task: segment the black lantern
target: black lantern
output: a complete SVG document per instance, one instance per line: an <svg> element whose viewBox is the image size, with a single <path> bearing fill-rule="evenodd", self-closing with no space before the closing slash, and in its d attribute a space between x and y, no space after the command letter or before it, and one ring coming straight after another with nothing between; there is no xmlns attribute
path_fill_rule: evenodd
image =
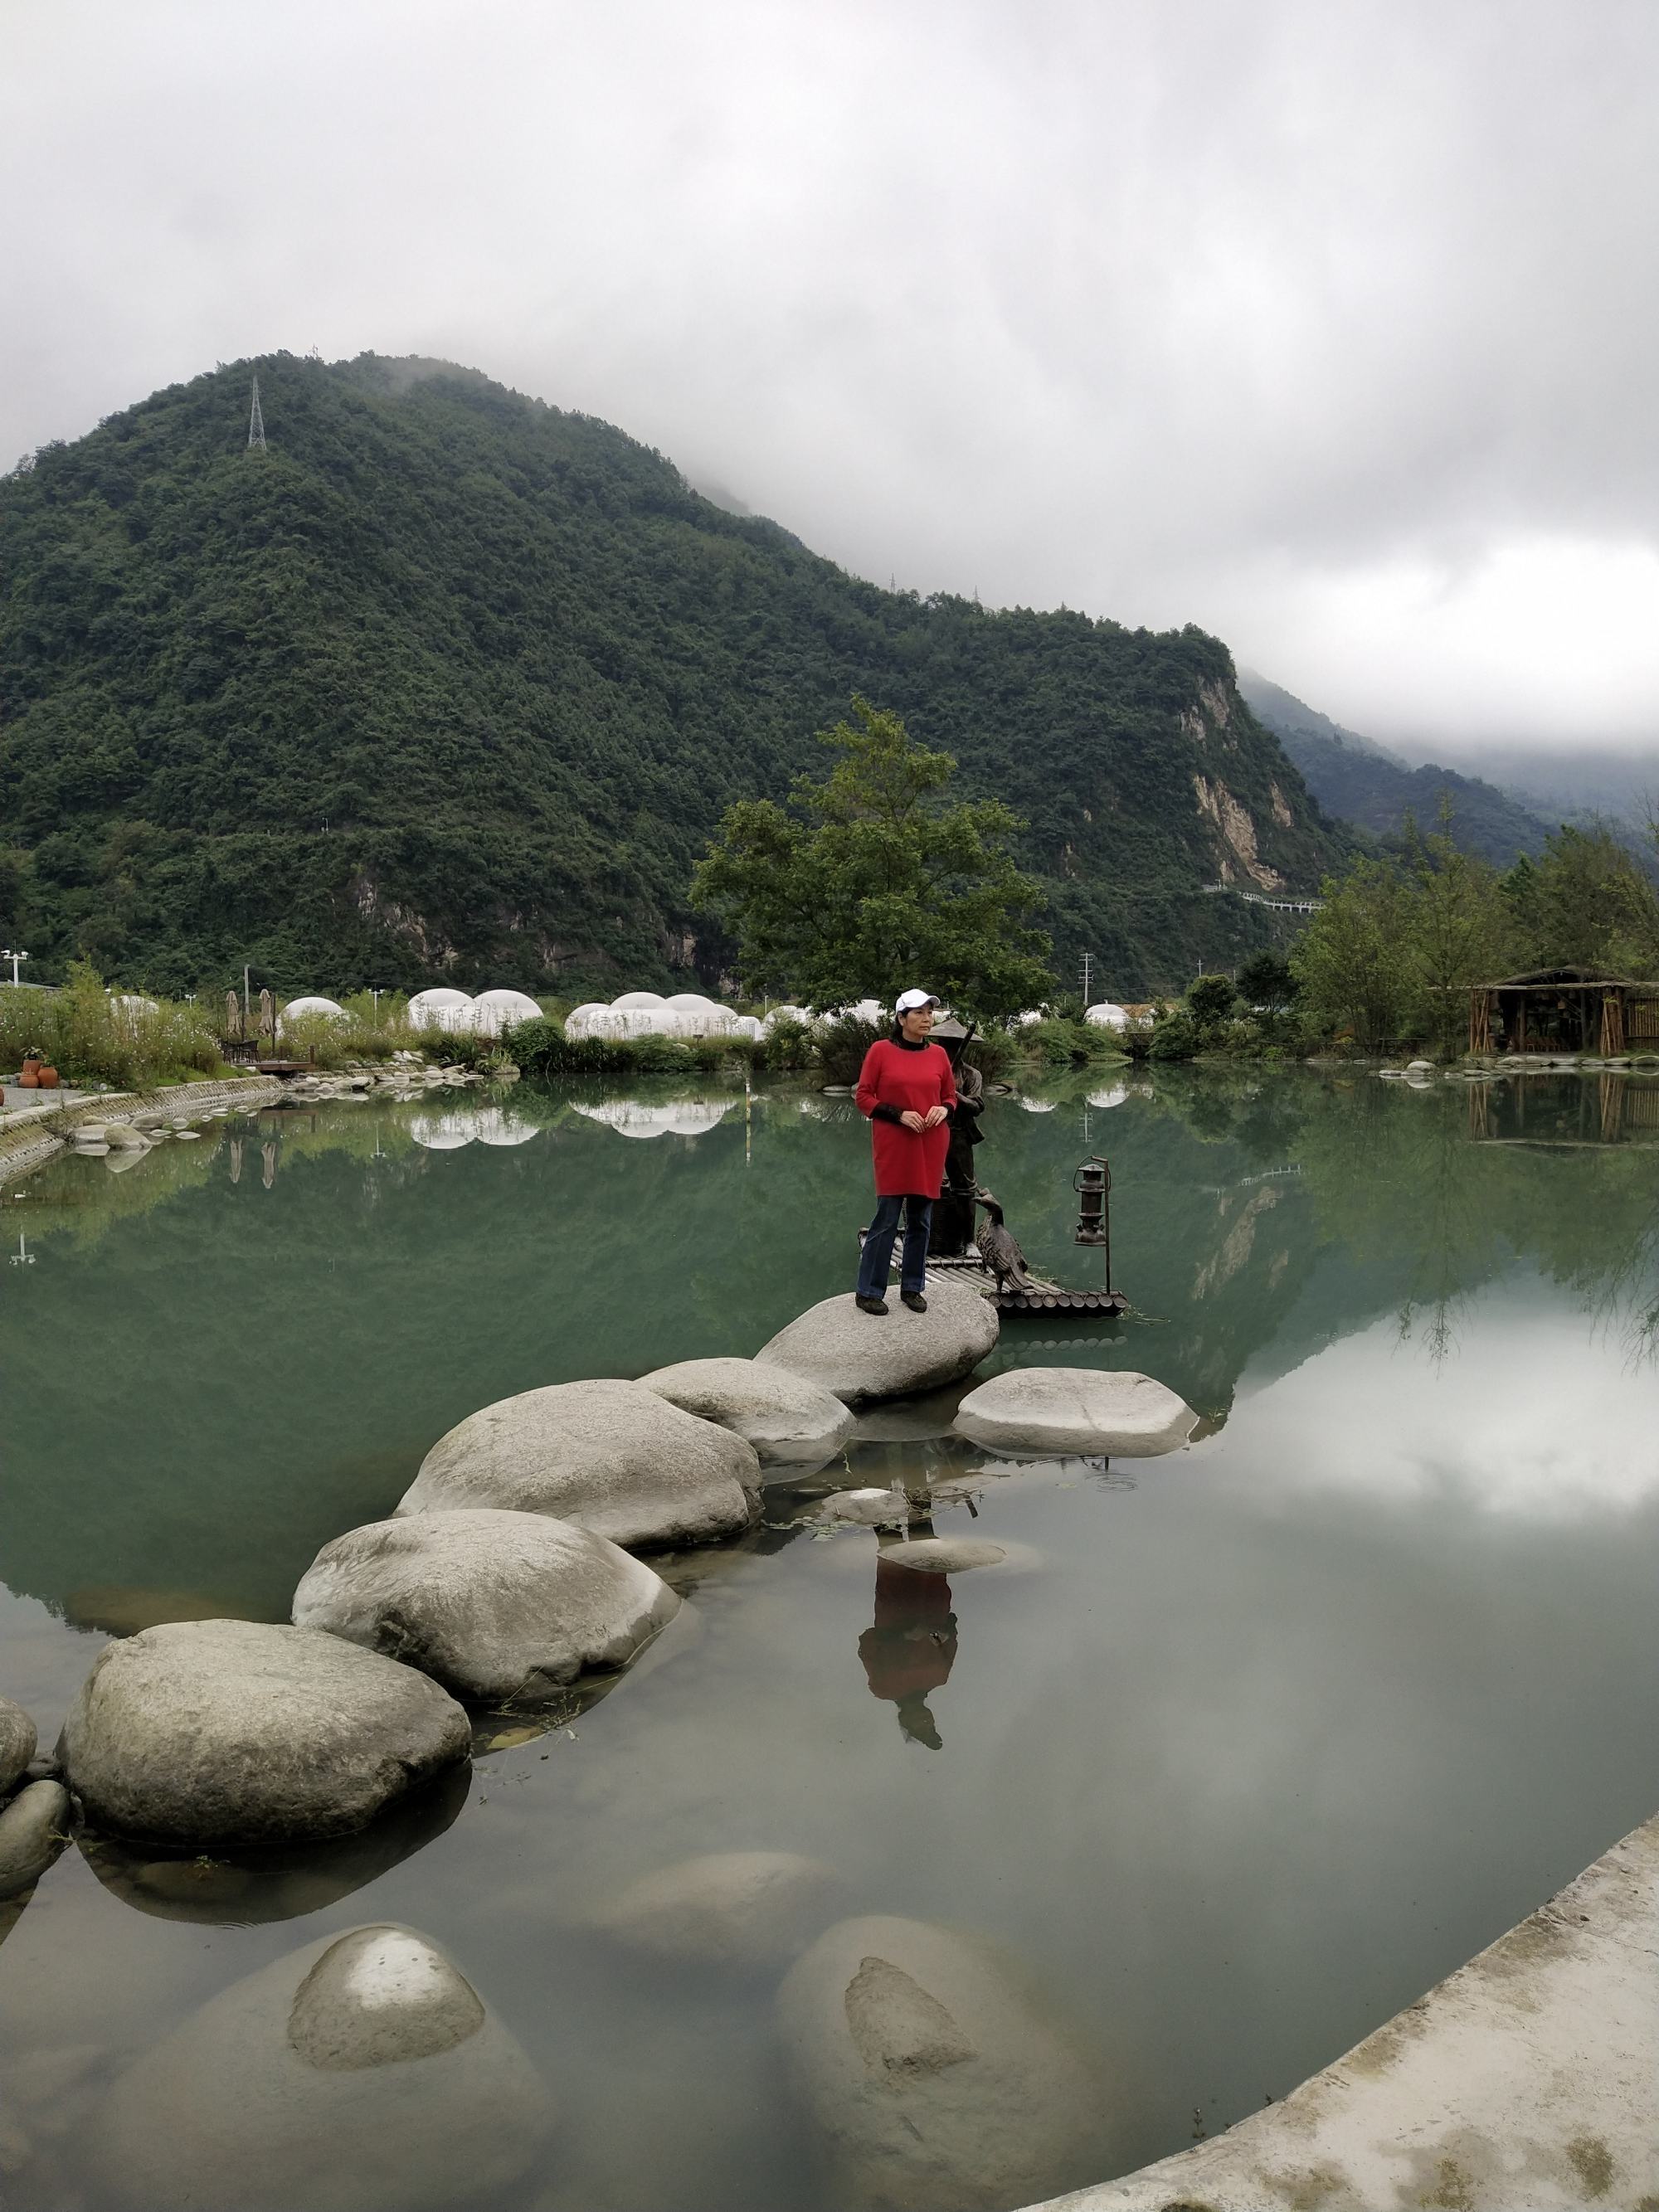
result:
<svg viewBox="0 0 1659 2212"><path fill-rule="evenodd" d="M1081 1245L1109 1245L1109 1225L1108 1196L1112 1183L1109 1165L1103 1157L1096 1156L1077 1167L1072 1186L1079 1196L1079 1217L1073 1241Z"/></svg>

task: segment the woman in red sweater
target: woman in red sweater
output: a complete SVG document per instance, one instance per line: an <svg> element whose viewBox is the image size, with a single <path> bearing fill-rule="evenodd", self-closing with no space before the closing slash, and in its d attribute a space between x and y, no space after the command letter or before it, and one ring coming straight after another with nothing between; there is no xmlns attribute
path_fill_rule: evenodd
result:
<svg viewBox="0 0 1659 2212"><path fill-rule="evenodd" d="M948 1116L957 1098L949 1058L942 1047L928 1042L937 998L913 988L902 993L896 1002L894 1032L870 1047L855 1091L858 1108L871 1120L878 1206L865 1241L857 1281L856 1304L862 1312L883 1316L890 1311L884 1297L901 1214L906 1222L901 1268L901 1297L907 1309L926 1311L925 1271L933 1201L938 1197L949 1142Z"/></svg>

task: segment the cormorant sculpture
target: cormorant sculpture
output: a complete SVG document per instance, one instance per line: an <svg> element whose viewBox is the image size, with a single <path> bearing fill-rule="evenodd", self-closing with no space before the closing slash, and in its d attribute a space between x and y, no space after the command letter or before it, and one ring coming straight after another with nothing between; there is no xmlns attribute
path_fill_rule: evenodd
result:
<svg viewBox="0 0 1659 2212"><path fill-rule="evenodd" d="M1011 1286L1018 1291L1032 1288L1034 1279L1028 1271L1021 1247L1004 1224L1002 1206L993 1193L981 1187L976 1188L976 1200L985 1210L986 1218L980 1223L974 1240L981 1258L995 1279L999 1295Z"/></svg>

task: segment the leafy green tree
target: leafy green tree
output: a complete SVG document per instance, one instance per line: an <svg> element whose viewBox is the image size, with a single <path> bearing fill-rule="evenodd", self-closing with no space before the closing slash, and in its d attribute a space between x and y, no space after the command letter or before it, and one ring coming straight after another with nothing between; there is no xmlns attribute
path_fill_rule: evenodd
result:
<svg viewBox="0 0 1659 2212"><path fill-rule="evenodd" d="M1411 1018L1415 993L1413 966L1406 940L1408 900L1400 872L1389 860L1361 860L1344 879L1322 885L1323 904L1291 955L1301 1000L1309 1011L1369 1048L1404 1035Z"/></svg>
<svg viewBox="0 0 1659 2212"><path fill-rule="evenodd" d="M691 885L694 906L720 916L737 938L739 974L751 992L790 992L821 1009L848 1004L868 994L885 1002L907 985L924 984L968 1018L998 1019L1043 1000L1053 988L1047 939L1030 924L1041 891L1016 866L1010 848L1021 823L1000 801L943 802L955 761L911 741L900 718L855 697L853 719L822 733L836 760L826 779L798 778L786 808L767 800L745 800L731 808Z"/></svg>
<svg viewBox="0 0 1659 2212"><path fill-rule="evenodd" d="M1530 965L1590 967L1646 977L1659 969L1659 895L1632 853L1607 830L1565 826L1548 838L1545 854L1534 866L1531 915Z"/></svg>
<svg viewBox="0 0 1659 2212"><path fill-rule="evenodd" d="M1237 978L1237 995L1250 1006L1273 1011L1284 1010L1292 1003L1297 994L1297 980L1289 958L1273 949L1264 949L1250 956L1238 969Z"/></svg>
<svg viewBox="0 0 1659 2212"><path fill-rule="evenodd" d="M1185 995L1187 1006L1200 1029L1216 1029L1234 1012L1237 994L1232 978L1225 975L1211 974L1198 975L1188 988Z"/></svg>
<svg viewBox="0 0 1659 2212"><path fill-rule="evenodd" d="M1439 830L1425 836L1409 827L1405 941L1416 991L1416 1029L1447 1053L1455 1048L1466 1035L1468 985L1505 972L1516 952L1513 918L1502 879L1488 862L1460 848L1452 836L1450 805L1443 800Z"/></svg>

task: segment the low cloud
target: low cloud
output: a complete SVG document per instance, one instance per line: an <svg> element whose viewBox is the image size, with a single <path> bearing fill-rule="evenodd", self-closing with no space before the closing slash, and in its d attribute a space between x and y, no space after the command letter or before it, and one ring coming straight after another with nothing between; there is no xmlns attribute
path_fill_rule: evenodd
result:
<svg viewBox="0 0 1659 2212"><path fill-rule="evenodd" d="M831 0L811 10L762 0L620 0L603 9L533 0L294 0L276 11L88 0L72 10L12 10L4 29L10 112L0 179L12 221L0 362L0 453L73 434L161 384L262 349L439 353L617 422L875 580L1218 630L1247 659L1355 727L1422 741L1659 743L1659 450L1651 428L1659 12L1642 0L1568 11L1550 0L1066 0L1011 9L987 0Z"/></svg>

